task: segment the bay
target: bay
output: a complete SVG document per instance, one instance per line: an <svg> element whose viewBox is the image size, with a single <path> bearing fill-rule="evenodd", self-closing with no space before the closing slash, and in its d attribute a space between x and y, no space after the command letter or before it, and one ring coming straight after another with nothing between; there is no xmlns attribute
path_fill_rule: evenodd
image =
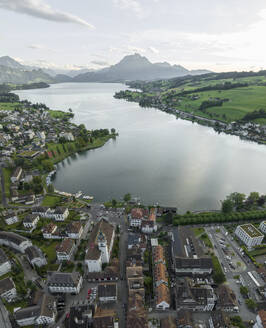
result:
<svg viewBox="0 0 266 328"><path fill-rule="evenodd" d="M88 129L109 128L115 128L119 134L116 140L110 140L104 147L79 154L68 158L58 165L58 169L54 183L56 189L68 192L76 192L80 189L86 194L95 196L95 201L103 201L122 198L125 193L130 193L135 196L139 196L144 203L149 204L157 203L167 206L177 206L181 212L192 210L219 209L221 200L227 195L235 191L247 193L254 191L266 194L266 147L252 142L240 140L237 136L218 134L210 128L179 119L174 116L152 108L146 109L141 108L136 104L112 98L115 92L127 88L123 85L111 83L66 83L52 85L50 88L20 91L15 92L22 98L34 102L43 102L52 109L67 110L71 107L75 115L74 122L78 124L84 123Z"/></svg>

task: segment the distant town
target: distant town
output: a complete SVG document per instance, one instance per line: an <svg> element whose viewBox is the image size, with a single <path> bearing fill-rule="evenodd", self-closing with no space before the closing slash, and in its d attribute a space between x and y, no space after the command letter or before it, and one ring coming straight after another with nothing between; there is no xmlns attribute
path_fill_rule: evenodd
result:
<svg viewBox="0 0 266 328"><path fill-rule="evenodd" d="M127 193L122 200L113 199L104 203L95 202L92 195L84 195L80 190L73 194L56 190L51 182L56 172L55 164L78 152L100 147L108 140L118 135L115 129L86 130L85 126L71 123L73 115L71 108L67 112L53 111L43 104L33 104L27 101L20 101L16 95L9 93L0 96L6 105L0 112L1 193L0 224L0 314L2 327L101 328L132 327L136 328L183 327L248 327L261 328L266 316L266 197L255 192L248 195L233 193L224 200L220 211L179 214L177 208L142 204L140 200Z"/></svg>

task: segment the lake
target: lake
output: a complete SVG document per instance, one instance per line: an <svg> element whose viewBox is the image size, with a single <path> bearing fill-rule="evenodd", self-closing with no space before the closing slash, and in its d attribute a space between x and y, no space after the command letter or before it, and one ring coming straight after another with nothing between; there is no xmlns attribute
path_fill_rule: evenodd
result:
<svg viewBox="0 0 266 328"><path fill-rule="evenodd" d="M74 122L79 124L84 123L88 129L107 128L114 128L120 133L116 140L110 140L104 147L79 154L68 158L58 165L58 169L54 183L56 189L68 192L76 192L80 190L95 197L95 201L102 201L122 198L125 193L130 193L135 196L139 196L144 203L151 204L158 203L167 206L177 206L181 212L191 210L219 209L221 200L234 191L246 193L257 191L261 193L266 193L266 146L242 140L235 136L216 133L213 129L183 120L178 119L174 116L152 108L142 109L138 104L112 98L115 92L127 88L123 85L111 83L66 83L52 85L50 88L20 91L15 92L23 99L27 99L33 102L43 102L52 109L66 110L71 107L75 115Z"/></svg>

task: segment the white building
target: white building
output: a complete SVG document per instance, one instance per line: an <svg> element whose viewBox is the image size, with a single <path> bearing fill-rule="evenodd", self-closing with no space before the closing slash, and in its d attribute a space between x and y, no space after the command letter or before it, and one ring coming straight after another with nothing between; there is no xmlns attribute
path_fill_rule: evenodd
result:
<svg viewBox="0 0 266 328"><path fill-rule="evenodd" d="M264 236L256 227L251 224L238 225L235 231L236 236L249 248L251 248L253 247L261 244L264 238Z"/></svg>
<svg viewBox="0 0 266 328"><path fill-rule="evenodd" d="M32 243L26 238L22 236L12 232L0 231L0 245L4 245L12 248L22 253L25 253L26 248L32 246Z"/></svg>
<svg viewBox="0 0 266 328"><path fill-rule="evenodd" d="M14 215L10 215L5 217L5 221L7 225L11 225L18 222L19 220L17 216L18 215L12 214Z"/></svg>
<svg viewBox="0 0 266 328"><path fill-rule="evenodd" d="M256 315L256 322L253 326L253 328L265 328L266 326L266 310L261 310L258 313L257 317Z"/></svg>
<svg viewBox="0 0 266 328"><path fill-rule="evenodd" d="M69 212L68 208L58 207L55 209L51 209L47 212L46 217L54 219L56 221L63 221L68 218Z"/></svg>
<svg viewBox="0 0 266 328"><path fill-rule="evenodd" d="M27 258L31 265L34 266L41 267L47 264L47 261L44 255L40 249L38 247L34 246L29 246L25 251Z"/></svg>
<svg viewBox="0 0 266 328"><path fill-rule="evenodd" d="M63 240L60 245L57 246L56 251L57 258L59 262L63 261L67 261L71 260L72 255L75 249L75 242L71 239L67 238Z"/></svg>
<svg viewBox="0 0 266 328"><path fill-rule="evenodd" d="M265 235L266 233L266 221L262 221L260 224L259 228Z"/></svg>
<svg viewBox="0 0 266 328"><path fill-rule="evenodd" d="M40 218L38 214L30 214L32 215L29 215L23 220L23 224L25 228L34 230L35 229Z"/></svg>
<svg viewBox="0 0 266 328"><path fill-rule="evenodd" d="M83 227L81 223L77 221L73 221L75 222L70 222L66 227L65 231L67 236L72 239L80 239L83 232Z"/></svg>
<svg viewBox="0 0 266 328"><path fill-rule="evenodd" d="M6 301L8 302L12 302L17 296L16 288L14 283L12 279L10 278L6 278L2 280L0 280L0 297Z"/></svg>
<svg viewBox="0 0 266 328"><path fill-rule="evenodd" d="M48 277L48 284L47 282L49 292L54 293L71 293L78 294L80 291L82 285L83 279L81 275L77 272L68 273L58 272L51 272L49 276Z"/></svg>
<svg viewBox="0 0 266 328"><path fill-rule="evenodd" d="M113 245L115 234L115 230L113 225L112 225L104 219L100 220L94 227L90 235L87 252L86 254L85 261L89 272L100 272L102 263L109 263L111 253Z"/></svg>
<svg viewBox="0 0 266 328"><path fill-rule="evenodd" d="M73 134L71 133L63 132L59 134L59 137L65 138L67 141L73 141L75 140Z"/></svg>
<svg viewBox="0 0 266 328"><path fill-rule="evenodd" d="M2 249L0 249L0 276L1 276L11 271L11 264L6 255Z"/></svg>
<svg viewBox="0 0 266 328"><path fill-rule="evenodd" d="M37 303L29 307L20 309L15 312L14 316L17 323L21 327L25 326L42 325L47 325L55 323L57 313L56 308L56 304L54 298L51 296L43 293L39 299Z"/></svg>

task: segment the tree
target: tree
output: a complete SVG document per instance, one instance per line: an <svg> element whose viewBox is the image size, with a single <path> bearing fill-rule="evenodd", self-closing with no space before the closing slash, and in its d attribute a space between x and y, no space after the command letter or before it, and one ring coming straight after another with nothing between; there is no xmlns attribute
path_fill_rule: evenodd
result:
<svg viewBox="0 0 266 328"><path fill-rule="evenodd" d="M240 289L240 293L243 295L247 296L249 292L247 287L245 286L241 286Z"/></svg>
<svg viewBox="0 0 266 328"><path fill-rule="evenodd" d="M125 194L123 199L125 202L129 202L131 199L131 195L132 194L129 193Z"/></svg>
<svg viewBox="0 0 266 328"><path fill-rule="evenodd" d="M230 200L234 203L234 206L238 209L242 208L243 207L246 196L246 195L242 193L241 193L236 192L232 193L226 198Z"/></svg>
<svg viewBox="0 0 266 328"><path fill-rule="evenodd" d="M49 193L53 193L54 192L54 188L53 184L49 184L48 187L48 191Z"/></svg>
<svg viewBox="0 0 266 328"><path fill-rule="evenodd" d="M112 206L114 209L117 205L117 203L116 199L112 199Z"/></svg>
<svg viewBox="0 0 266 328"><path fill-rule="evenodd" d="M255 310L257 306L257 303L251 299L247 299L245 302L247 306L250 310Z"/></svg>
<svg viewBox="0 0 266 328"><path fill-rule="evenodd" d="M111 133L114 134L115 134L116 131L115 128L111 128Z"/></svg>
<svg viewBox="0 0 266 328"><path fill-rule="evenodd" d="M247 202L250 206L252 206L257 205L258 199L259 201L260 196L258 192L251 192L248 197Z"/></svg>
<svg viewBox="0 0 266 328"><path fill-rule="evenodd" d="M234 203L231 201L233 200L227 199L223 201L222 204L222 211L224 214L228 214L232 212L233 211Z"/></svg>

